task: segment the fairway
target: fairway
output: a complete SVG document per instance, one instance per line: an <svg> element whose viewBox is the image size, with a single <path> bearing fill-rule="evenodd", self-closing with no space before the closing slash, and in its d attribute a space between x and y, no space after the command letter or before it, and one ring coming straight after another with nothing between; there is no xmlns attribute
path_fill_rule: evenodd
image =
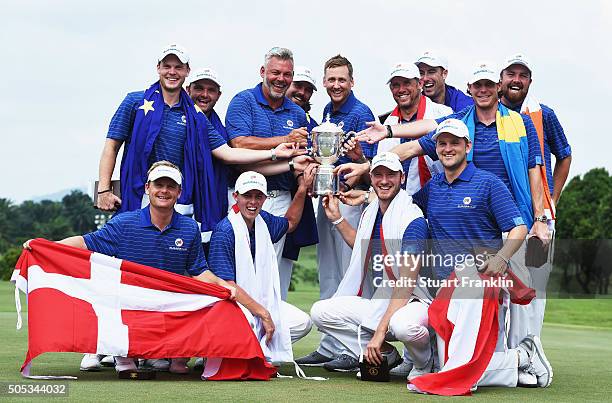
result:
<svg viewBox="0 0 612 403"><path fill-rule="evenodd" d="M275 379L268 382L219 382L201 381L195 373L185 376L160 373L156 381L119 381L113 369L104 369L96 374L79 372L80 354L68 353L48 353L33 360L33 374L76 375L80 379L69 382L69 401L115 401L129 399L143 401L194 400L207 401L315 401L319 402L340 401L392 402L397 401L441 401L449 398L410 394L405 388L405 383L400 379L387 383L369 383L356 380L354 374L338 374L319 369L306 369L307 374L329 377L328 381L322 382L293 379ZM546 323L542 337L547 355L554 367L554 381L549 389L528 389L482 388L470 399L492 401L579 401L583 402L610 401L612 390L612 299L602 300L550 300L547 315L558 322L567 317L570 324ZM0 285L0 338L2 342L0 349L0 382L24 382L18 372L27 348L27 330L16 331L12 284L3 281ZM289 300L306 311L318 295L318 289L305 286L290 294ZM318 343L319 334L313 330L309 335L294 345L295 356L300 356L312 351ZM285 374L293 374L293 366L285 366L281 372ZM60 397L52 401L66 400Z"/></svg>

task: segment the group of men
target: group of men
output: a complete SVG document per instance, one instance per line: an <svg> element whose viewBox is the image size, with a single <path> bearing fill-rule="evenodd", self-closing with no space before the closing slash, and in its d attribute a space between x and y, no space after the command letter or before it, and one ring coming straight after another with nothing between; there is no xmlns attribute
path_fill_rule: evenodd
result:
<svg viewBox="0 0 612 403"><path fill-rule="evenodd" d="M370 108L354 96L353 64L340 54L324 62L322 84L330 98L321 117L359 135L336 164L344 185L341 194L321 197L316 215L309 195L318 166L306 153L310 132L319 124L309 115L311 95L318 89L311 69L295 65L290 49L272 47L260 69L262 82L233 96L225 115L225 125L214 108L222 93L220 76L210 67L191 72L190 59L183 47L170 44L159 54L157 68L160 79L144 91L129 93L113 115L100 161L97 208L119 212L99 231L62 242L230 287L258 336L267 359L274 363L293 361L291 344L309 332L314 321L322 336L318 350L296 360L299 365L324 367L331 371L355 371L361 356L373 365L386 360L393 374L409 377L417 390L428 391L417 379L429 373L451 371L466 363L458 330L447 344L436 340L427 313L439 290L422 286L420 278L449 279L461 275L453 263L425 265L417 258L425 253L463 255L485 248L490 258L471 268L474 276L504 276L510 267L525 285L537 290L537 298L525 306L500 307L498 340L495 352L472 385L549 386L553 374L539 339L544 313L545 289L549 268L525 267L523 239L529 234L549 244L554 228L554 209L569 171L572 152L554 111L529 95L533 67L523 55L512 55L500 71L487 62L476 65L468 82L468 95L446 83L449 62L430 50L413 61L394 64L386 81L396 106L376 120ZM320 296L309 315L285 302L292 272L300 247L317 244ZM136 244L171 245L178 234L189 246L182 257L139 252ZM188 358L160 359L143 363L159 370L186 373ZM120 198L111 186L111 178L121 146ZM85 354L80 369L99 370L101 354ZM411 256L403 263L376 265L377 257L397 254ZM134 370L136 362L128 357L115 357L117 371ZM464 321L456 327L468 334L480 325L477 321ZM457 310L473 318L474 304L464 303ZM406 346L402 355L389 342L398 339ZM504 332L504 316L510 316L510 333ZM551 153L557 162L552 170Z"/></svg>

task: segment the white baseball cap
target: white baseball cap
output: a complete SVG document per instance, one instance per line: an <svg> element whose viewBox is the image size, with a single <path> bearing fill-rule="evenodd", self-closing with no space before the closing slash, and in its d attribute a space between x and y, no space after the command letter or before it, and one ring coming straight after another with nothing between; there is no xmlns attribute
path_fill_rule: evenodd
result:
<svg viewBox="0 0 612 403"><path fill-rule="evenodd" d="M310 69L306 67L302 66L295 66L294 71L293 81L297 81L295 82L301 81L310 83L313 87L315 91L317 90L314 78Z"/></svg>
<svg viewBox="0 0 612 403"><path fill-rule="evenodd" d="M187 78L187 85L190 85L195 82L201 80L208 80L212 81L220 87L221 85L218 75L213 69L209 68L198 69L196 72L190 74Z"/></svg>
<svg viewBox="0 0 612 403"><path fill-rule="evenodd" d="M402 62L398 62L400 63L395 64L389 73L389 77L387 81L388 85L394 77L401 77L409 79L414 79L412 78L420 79L420 75L419 71L417 67L414 63Z"/></svg>
<svg viewBox="0 0 612 403"><path fill-rule="evenodd" d="M492 63L488 62L479 62L473 69L468 84L472 84L480 80L489 80L495 83L499 83L499 71Z"/></svg>
<svg viewBox="0 0 612 403"><path fill-rule="evenodd" d="M257 190L261 191L265 195L267 195L267 183L266 179L262 174L252 171L248 171L241 174L237 179L235 185L235 191L240 194L244 194L251 190Z"/></svg>
<svg viewBox="0 0 612 403"><path fill-rule="evenodd" d="M414 64L418 66L419 63L423 63L433 67L441 67L445 70L449 69L448 68L448 62L446 58L440 55L433 51L429 50L424 52L421 56L420 55Z"/></svg>
<svg viewBox="0 0 612 403"><path fill-rule="evenodd" d="M169 44L163 48L158 57L158 62L161 62L165 57L169 55L173 55L177 56L182 63L187 64L189 61L189 57L185 49L181 46L177 44Z"/></svg>
<svg viewBox="0 0 612 403"><path fill-rule="evenodd" d="M448 133L453 135L459 138L465 138L470 142L470 137L468 128L462 120L455 119L451 118L452 119L447 119L440 123L437 128L435 134L431 137L435 141L442 133Z"/></svg>
<svg viewBox="0 0 612 403"><path fill-rule="evenodd" d="M506 69L512 65L517 64L522 65L527 68L530 72L531 73L533 73L533 71L530 63L528 59L523 54L519 53L515 54L514 54L506 59L504 63L502 70Z"/></svg>
<svg viewBox="0 0 612 403"><path fill-rule="evenodd" d="M388 168L393 171L399 172L403 172L403 167L400 160L398 155L392 152L383 152L378 154L373 158L371 166L370 171L371 172L376 168L380 166L384 166Z"/></svg>
<svg viewBox="0 0 612 403"><path fill-rule="evenodd" d="M171 179L175 181L178 185L182 185L182 176L179 170L175 168L168 166L164 165L160 165L156 167L149 173L147 181L148 182L154 181L160 178L166 177Z"/></svg>

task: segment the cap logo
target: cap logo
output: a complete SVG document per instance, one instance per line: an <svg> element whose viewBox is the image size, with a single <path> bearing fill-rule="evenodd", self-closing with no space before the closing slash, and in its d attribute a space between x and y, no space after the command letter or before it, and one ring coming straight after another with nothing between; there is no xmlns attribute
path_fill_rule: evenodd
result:
<svg viewBox="0 0 612 403"><path fill-rule="evenodd" d="M184 243L184 242L181 238L177 238L175 241L175 245L178 247L182 247Z"/></svg>

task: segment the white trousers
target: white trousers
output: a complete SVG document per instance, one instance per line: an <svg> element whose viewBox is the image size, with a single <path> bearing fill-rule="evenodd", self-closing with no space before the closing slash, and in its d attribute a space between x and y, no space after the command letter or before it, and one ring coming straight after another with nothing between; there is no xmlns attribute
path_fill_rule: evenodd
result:
<svg viewBox="0 0 612 403"><path fill-rule="evenodd" d="M279 272L281 292L281 300L286 301L292 274L293 265L293 261L282 257L283 250L286 236L285 235L273 245L276 253ZM283 216L285 215L292 200L290 191L280 191L278 197L268 197L261 208L271 214L278 216ZM228 205L230 209L235 203L233 196L234 188L228 188Z"/></svg>
<svg viewBox="0 0 612 403"><path fill-rule="evenodd" d="M441 372L458 367L470 361L472 357L480 323L482 308L481 301L473 299L464 299L459 305L454 317L463 319L456 322L449 344L448 361L444 363L445 344L441 337L437 337L439 359L441 364ZM518 353L516 349L508 349L506 335L506 307L501 305L499 315L499 322L498 339L495 351L484 373L478 382L476 386L493 386L516 387L518 380ZM468 320L473 317L476 320Z"/></svg>
<svg viewBox="0 0 612 403"><path fill-rule="evenodd" d="M355 296L344 296L319 301L315 303L311 309L311 318L320 331L338 340L345 349L347 354L357 358L366 347L373 335L373 329L361 329L361 346L358 342L357 330L363 316L368 310L373 301ZM429 361L431 353L427 316L427 305L417 300L413 300L395 312L390 321L387 337L391 340L398 340L402 342L413 356L417 366L422 367Z"/></svg>
<svg viewBox="0 0 612 403"><path fill-rule="evenodd" d="M319 272L320 297L322 300L330 298L334 295L348 267L352 253L352 249L346 243L337 229L331 223L327 217L319 199L316 217L317 229L319 238L319 242L317 246L317 265ZM346 351L340 342L325 333L321 339L319 348L316 350L321 354L328 357L335 357ZM341 203L339 206L341 214L350 225L357 229L362 210L361 207L348 206Z"/></svg>
<svg viewBox="0 0 612 403"><path fill-rule="evenodd" d="M281 301L280 309L281 319L290 329L291 342L294 343L308 334L312 327L312 322L309 315L296 307L284 301ZM246 317L252 328L255 324L253 315L243 306L240 303L239 305Z"/></svg>
<svg viewBox="0 0 612 403"><path fill-rule="evenodd" d="M540 267L531 267L525 266L525 258L527 242L524 242L521 247L513 256L511 260L513 264L513 270L525 285L536 290L536 298L526 305L510 304L509 311L510 318L509 322L508 345L511 348L516 348L525 337L531 334L540 336L543 324L546 304L546 289L552 266L552 254L547 263ZM549 229L552 231L554 243L554 221L549 221ZM550 248L553 248L552 242Z"/></svg>

